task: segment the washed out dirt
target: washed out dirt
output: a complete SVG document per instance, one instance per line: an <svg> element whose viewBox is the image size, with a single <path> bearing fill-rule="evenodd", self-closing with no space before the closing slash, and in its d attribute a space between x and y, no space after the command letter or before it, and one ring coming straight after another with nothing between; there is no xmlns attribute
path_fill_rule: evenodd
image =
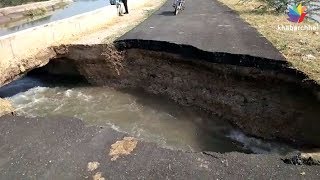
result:
<svg viewBox="0 0 320 180"><path fill-rule="evenodd" d="M95 170L99 167L100 163L98 162L89 162L87 166L87 170L90 171L90 172Z"/></svg>
<svg viewBox="0 0 320 180"><path fill-rule="evenodd" d="M14 109L13 106L12 106L10 101L3 99L0 98L0 117L7 114L12 114L14 113Z"/></svg>
<svg viewBox="0 0 320 180"><path fill-rule="evenodd" d="M131 154L131 153L136 147L138 142L135 138L131 137L124 137L123 140L118 141L111 145L111 150L110 148L109 156L112 156L111 161L115 161L116 160L121 156L125 156Z"/></svg>
<svg viewBox="0 0 320 180"><path fill-rule="evenodd" d="M54 74L78 74L83 76L91 83L95 85L112 87L117 89L130 88L140 88L147 92L166 96L182 105L194 107L232 123L236 127L250 135L267 139L275 139L285 141L297 146L320 146L320 136L317 128L319 125L320 105L318 101L317 92L314 88L304 85L300 79L283 71L269 69L265 70L254 67L248 67L219 63L213 63L200 59L186 57L179 54L139 49L135 48L120 50L111 45L71 45L55 47L49 52L53 52L55 57L45 67L38 69L44 72ZM114 160L118 158L116 154L111 156ZM114 154L115 150L109 152Z"/></svg>
<svg viewBox="0 0 320 180"><path fill-rule="evenodd" d="M103 177L101 172L97 172L95 175L94 174L92 179L95 180L105 180L105 178Z"/></svg>

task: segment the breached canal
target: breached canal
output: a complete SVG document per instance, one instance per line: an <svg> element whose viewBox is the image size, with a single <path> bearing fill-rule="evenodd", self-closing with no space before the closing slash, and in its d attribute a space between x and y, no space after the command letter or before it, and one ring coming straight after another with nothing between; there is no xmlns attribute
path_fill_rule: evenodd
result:
<svg viewBox="0 0 320 180"><path fill-rule="evenodd" d="M208 53L192 47L161 42L143 41L118 42L114 45L69 45L50 48L29 59L25 59L21 66L13 66L4 73L1 79L2 84L8 84L0 89L1 96L11 100L16 109L16 116L0 116L0 142L1 160L0 177L4 179L26 177L35 179L45 179L49 177L56 179L83 179L98 176L113 179L132 177L143 177L147 179L191 179L197 176L207 179L214 177L221 179L235 179L239 177L259 177L295 178L303 176L307 179L314 179L319 176L318 166L319 162L313 156L317 156L317 152L299 154L295 151L306 151L319 146L318 118L319 112L318 92L320 88L311 81L307 81L305 75L291 68L284 62L247 56L222 53ZM123 144L119 146L126 155L115 159L110 156L111 149L120 144L122 139L132 141L134 147ZM90 163L100 163L97 172L86 170Z"/></svg>
<svg viewBox="0 0 320 180"><path fill-rule="evenodd" d="M110 45L94 45L90 46L76 45L54 47L34 59L48 64L38 69L28 69L30 75L10 85L3 92L15 92L11 88L23 89L24 82L28 88L22 91L5 95L11 99L16 107L19 115L35 117L60 116L66 116L79 118L90 124L105 126L109 126L145 140L158 143L164 147L189 151L206 151L227 152L234 151L260 153L271 152L284 153L289 152L296 148L304 148L317 147L319 143L319 134L316 128L318 114L320 113L316 85L303 81L303 75L287 67L281 62L274 62L252 57L237 57L241 60L229 61L238 56L225 54L211 55L196 49L157 42L151 46L145 46L142 40L135 44L130 42L116 42L116 46ZM71 80L61 82L61 78L71 77ZM172 52L161 51L167 48ZM174 50L181 51L175 54ZM60 77L56 79L50 77Z"/></svg>
<svg viewBox="0 0 320 180"><path fill-rule="evenodd" d="M279 143L247 136L237 129L233 127L227 122L220 119L195 110L194 108L179 105L167 98L162 96L145 93L140 89L130 90L126 89L118 91L112 88L92 86L78 77L60 77L50 76L42 77L38 74L30 73L31 74L6 86L0 90L0 96L5 97L12 102L16 110L17 115L29 117L70 117L82 119L87 125L95 125L103 127L107 126L135 137L148 142L153 142L166 148L194 152L208 151L219 152L230 152L235 151L249 153L277 153L284 154L295 150L289 146Z"/></svg>

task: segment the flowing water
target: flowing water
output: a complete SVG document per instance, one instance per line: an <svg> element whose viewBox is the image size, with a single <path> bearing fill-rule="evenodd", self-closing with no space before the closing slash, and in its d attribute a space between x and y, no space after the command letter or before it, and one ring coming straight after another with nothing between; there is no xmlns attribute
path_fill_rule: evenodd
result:
<svg viewBox="0 0 320 180"><path fill-rule="evenodd" d="M144 93L138 90L129 90L117 91L107 87L93 87L76 79L55 79L48 78L40 79L37 77L27 76L8 85L0 89L0 96L8 99L12 101L19 115L32 117L61 116L73 117L81 119L89 125L107 126L117 130L147 141L156 143L163 147L174 149L179 149L189 151L209 151L226 152L235 151L261 153L275 152L276 153L284 153L292 150L285 145L274 142L268 142L247 136L237 130L232 128L229 124L216 118L209 117L190 108L180 106L165 98Z"/></svg>

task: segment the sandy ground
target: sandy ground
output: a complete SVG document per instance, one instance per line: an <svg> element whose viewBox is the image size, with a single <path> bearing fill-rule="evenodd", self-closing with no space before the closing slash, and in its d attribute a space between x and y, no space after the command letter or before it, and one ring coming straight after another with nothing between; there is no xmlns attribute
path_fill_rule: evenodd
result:
<svg viewBox="0 0 320 180"><path fill-rule="evenodd" d="M153 1L149 1L145 3L142 7L130 9L130 1L128 2L129 10L129 14L122 16L105 25L105 26L87 33L88 34L84 36L80 36L76 38L71 40L71 44L91 44L108 43L112 42L142 22L146 19L156 10L161 7L165 0L155 0Z"/></svg>

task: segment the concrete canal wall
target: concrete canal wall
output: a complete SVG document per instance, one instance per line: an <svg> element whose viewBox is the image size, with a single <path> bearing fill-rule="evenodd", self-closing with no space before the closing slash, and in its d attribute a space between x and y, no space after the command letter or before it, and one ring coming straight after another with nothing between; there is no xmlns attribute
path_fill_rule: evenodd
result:
<svg viewBox="0 0 320 180"><path fill-rule="evenodd" d="M32 15L37 10L41 10L45 12L49 12L62 7L64 4L72 2L74 0L51 0L49 1L39 2L26 4L17 6L10 7L0 8L0 24L4 24L13 21L19 20Z"/></svg>
<svg viewBox="0 0 320 180"><path fill-rule="evenodd" d="M96 10L75 16L43 25L28 29L0 37L0 71L3 72L0 77L0 84L5 84L8 79L10 69L20 69L21 72L17 72L13 74L24 72L24 71L29 70L24 67L24 64L29 64L30 58L34 61L39 53L44 52L49 47L59 45L69 39L91 30L98 28L113 20L115 18L120 18L117 14L116 6L107 6ZM135 8L143 5L148 0L137 0L130 2L130 8ZM40 66L48 62L35 62L36 63L32 63L34 67Z"/></svg>

